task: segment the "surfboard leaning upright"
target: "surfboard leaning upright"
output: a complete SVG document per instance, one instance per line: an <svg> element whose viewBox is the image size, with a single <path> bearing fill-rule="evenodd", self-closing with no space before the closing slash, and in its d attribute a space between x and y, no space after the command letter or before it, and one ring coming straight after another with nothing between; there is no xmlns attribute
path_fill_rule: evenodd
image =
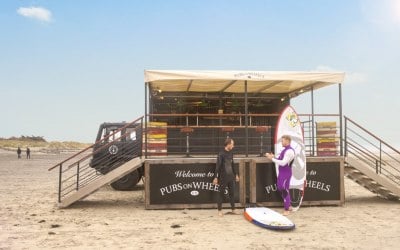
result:
<svg viewBox="0 0 400 250"><path fill-rule="evenodd" d="M279 117L276 128L275 137L275 155L278 156L283 149L281 142L281 138L283 135L287 135L291 136L291 145L295 152L295 157L294 161L292 165L292 176L290 182L291 205L294 211L295 210L299 209L303 199L306 179L306 155L304 141L304 133L298 116L294 109L289 105L282 111ZM275 164L276 171L277 177L279 173L279 165Z"/></svg>

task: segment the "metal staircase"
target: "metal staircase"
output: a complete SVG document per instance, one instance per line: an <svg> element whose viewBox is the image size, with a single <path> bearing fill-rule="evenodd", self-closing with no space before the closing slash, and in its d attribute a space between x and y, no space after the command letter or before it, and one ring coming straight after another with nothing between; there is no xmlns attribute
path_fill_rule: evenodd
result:
<svg viewBox="0 0 400 250"><path fill-rule="evenodd" d="M350 119L345 116L345 135L344 139L345 155L345 175L352 180L374 193L389 200L400 200L400 152L383 141Z"/></svg>
<svg viewBox="0 0 400 250"><path fill-rule="evenodd" d="M141 157L137 157L130 161L111 171L105 175L99 174L97 178L91 182L85 185L74 192L67 196L59 202L58 206L61 208L67 207L75 202L84 198L93 193L102 187L115 181L137 169L142 166L145 159Z"/></svg>
<svg viewBox="0 0 400 250"><path fill-rule="evenodd" d="M400 188L393 183L389 180L383 177L378 175L373 171L369 169L370 168L358 160L351 157L346 158L345 172L345 176L359 184L370 191L390 200L398 200L400 197Z"/></svg>
<svg viewBox="0 0 400 250"><path fill-rule="evenodd" d="M65 208L77 201L82 199L93 193L102 187L123 178L144 165L144 157L138 157L128 160L124 163L120 162L114 162L109 159L113 158L105 154L103 160L114 166L107 172L101 172L97 169L91 166L91 162L95 154L101 152L101 150L108 149L126 137L130 136L131 130L130 133L121 133L127 128L132 126L132 124L138 124L142 123L143 117L140 117L132 122L114 132L98 141L94 144L61 162L50 168L49 171L58 168L59 172L58 203L60 208ZM141 125L136 132L141 133L142 130ZM141 150L141 147L136 150Z"/></svg>

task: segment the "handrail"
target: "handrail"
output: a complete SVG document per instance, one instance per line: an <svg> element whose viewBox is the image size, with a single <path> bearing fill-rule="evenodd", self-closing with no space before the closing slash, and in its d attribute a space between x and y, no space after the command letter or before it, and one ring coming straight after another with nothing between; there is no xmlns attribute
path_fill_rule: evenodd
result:
<svg viewBox="0 0 400 250"><path fill-rule="evenodd" d="M375 169L376 174L384 176L389 180L398 185L400 184L400 160L400 151L396 149L365 128L348 117L344 116L345 120L345 138L343 138L345 149L345 156L354 155L358 160L362 161L370 167Z"/></svg>
<svg viewBox="0 0 400 250"><path fill-rule="evenodd" d="M229 127L251 129L256 128L261 126L265 126L269 128L270 133L274 133L275 129L276 121L280 114L274 113L255 113L248 114L250 120L247 126L240 120L235 120L223 119L225 118L238 118L242 119L247 114L231 114L223 113L219 114L215 113L180 113L166 114L152 113L146 115L152 121L162 121L167 122L163 127L168 129L190 127L197 129L205 128L206 129ZM304 130L304 137L308 156L318 156L323 155L319 150L317 154L317 145L316 140L321 138L315 136L315 131L316 127L310 122L306 124L302 121L302 126ZM315 114L302 113L297 115L303 120L311 120L310 117L316 117L311 121L334 121L338 124L338 128L341 128L339 120L340 115L331 113ZM172 143L168 145L168 155L176 153L176 154L180 154L174 149L175 145L171 141L180 139L177 137L175 138L168 133L168 140ZM215 122L214 124L203 120L208 118L222 119L219 123ZM189 146L194 149L202 147L196 143ZM265 142L270 146L268 147L273 147L273 139L270 140ZM200 140L194 135L190 135L190 139ZM186 145L186 138L184 141L180 142L182 145ZM215 151L215 148L210 148L211 152L203 152L208 153ZM145 145L145 153L147 156L147 144ZM337 147L336 155L339 155L339 147ZM246 137L237 133L236 133L235 137L241 136ZM202 118L202 121L197 119L195 120L192 118ZM339 141L339 133L335 137ZM247 138L251 139L251 137L247 134ZM180 118L180 120L175 118Z"/></svg>
<svg viewBox="0 0 400 250"><path fill-rule="evenodd" d="M185 127L194 128L225 128L229 127L234 128L245 128L245 126L243 124L242 126L238 125L167 125L163 127L170 128L187 128ZM267 125L263 125L255 126L257 125L248 126L248 127L251 128L263 127L272 128L272 126Z"/></svg>
<svg viewBox="0 0 400 250"><path fill-rule="evenodd" d="M48 171L50 171L62 164L72 159L81 154L87 150L93 147L96 144L93 144L75 154L69 157L63 161L49 168Z"/></svg>
<svg viewBox="0 0 400 250"><path fill-rule="evenodd" d="M153 113L151 114L147 114L147 116L152 117L184 117L189 116L187 117L206 116L213 116L217 117L224 116L230 117L228 116L234 117L245 116L245 114L243 113L229 114L224 113L220 114L210 113L184 113L164 114ZM341 115L337 114L302 114L300 113L297 115L302 116L307 116L334 117L338 117ZM270 116L271 117L278 116L281 114L277 113L270 113L266 114L254 113L249 113L248 116L262 117L266 117Z"/></svg>
<svg viewBox="0 0 400 250"><path fill-rule="evenodd" d="M318 142L319 139L323 139L326 138L321 136L317 135L318 129L316 125L317 123L327 121L328 118L330 119L328 121L332 121L337 122L336 128L340 130L341 127L339 117L340 119L340 114L335 114L329 113L321 114L299 113L298 115L300 118L303 129L304 135L304 139L306 150L306 155L309 156L318 156L316 157L324 156L319 147ZM337 146L336 151L332 153L336 155L339 155L341 151ZM340 139L340 134L336 134L329 138ZM301 117L305 117L304 119Z"/></svg>
<svg viewBox="0 0 400 250"><path fill-rule="evenodd" d="M110 171L122 165L125 161L137 156L138 153L141 152L142 146L142 139L141 139L143 127L143 115L119 128L103 138L100 139L90 146L71 156L47 170L49 171L59 166L58 195L58 201L61 202L63 198L70 194L91 183ZM130 151L122 151L121 158L110 158L108 154L100 154L94 163L92 157L106 147L117 143L130 135L132 131L120 132L133 125L140 123L142 124L141 126L135 126L135 131L139 134L138 143L133 144L127 149ZM93 148L93 150L89 154L87 151ZM114 140L108 141L109 138L113 138ZM134 150L135 154L129 152Z"/></svg>
<svg viewBox="0 0 400 250"><path fill-rule="evenodd" d="M386 146L390 148L392 150L399 154L400 154L400 151L394 148L390 145L375 135L371 132L367 130L357 123L351 119L346 116L344 116L346 120L350 121L351 122L359 128L361 129L373 137L377 140L378 140Z"/></svg>
<svg viewBox="0 0 400 250"><path fill-rule="evenodd" d="M299 113L298 116L307 116L322 117L340 117L340 115L338 114L303 114Z"/></svg>
<svg viewBox="0 0 400 250"><path fill-rule="evenodd" d="M349 142L346 143L351 146L352 146L352 147L366 156L367 156L371 159L376 160L374 161L379 161L379 158L374 155L373 154L373 153L361 146L362 145L357 144L358 146L357 148L356 144ZM383 166L384 165L388 165L386 161L381 160Z"/></svg>
<svg viewBox="0 0 400 250"><path fill-rule="evenodd" d="M170 114L157 114L153 113L151 114L146 114L150 117L193 117L199 116L201 117L208 116L221 117L225 116L230 117L234 117L245 116L245 114L244 113L230 114L221 113L223 114L208 113L210 114L202 113L186 113L176 114L178 113ZM249 114L249 116L279 116L279 114Z"/></svg>

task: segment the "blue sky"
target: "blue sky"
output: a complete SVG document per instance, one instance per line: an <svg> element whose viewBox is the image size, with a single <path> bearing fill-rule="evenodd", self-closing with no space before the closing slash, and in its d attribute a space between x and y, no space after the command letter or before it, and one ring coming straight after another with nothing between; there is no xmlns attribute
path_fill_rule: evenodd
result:
<svg viewBox="0 0 400 250"><path fill-rule="evenodd" d="M5 0L0 2L0 102L1 110L0 137L27 135L43 136L48 140L72 140L93 143L99 123L107 121L130 121L144 114L144 94L143 71L147 69L249 70L282 71L334 70L347 72L343 85L343 97L344 113L389 143L399 145L400 135L398 131L400 103L400 80L398 76L400 61L400 1L393 0L375 1L371 0L357 1L338 0L246 1L211 0L177 1L100 1ZM337 87L316 91L316 112L337 112L336 102ZM292 103L299 113L311 112L303 97L299 97Z"/></svg>

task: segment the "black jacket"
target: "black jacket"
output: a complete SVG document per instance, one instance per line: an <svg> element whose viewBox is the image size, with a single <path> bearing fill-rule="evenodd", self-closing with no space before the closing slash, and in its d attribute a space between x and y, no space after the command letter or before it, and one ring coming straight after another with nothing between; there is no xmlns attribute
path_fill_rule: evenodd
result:
<svg viewBox="0 0 400 250"><path fill-rule="evenodd" d="M224 185L229 182L231 181L235 181L236 174L234 166L233 155L232 151L228 151L224 150L218 154L216 166L214 173L214 177L219 179L219 183L220 185Z"/></svg>

